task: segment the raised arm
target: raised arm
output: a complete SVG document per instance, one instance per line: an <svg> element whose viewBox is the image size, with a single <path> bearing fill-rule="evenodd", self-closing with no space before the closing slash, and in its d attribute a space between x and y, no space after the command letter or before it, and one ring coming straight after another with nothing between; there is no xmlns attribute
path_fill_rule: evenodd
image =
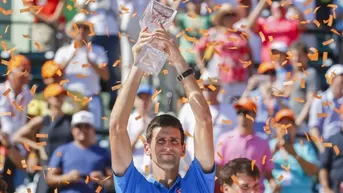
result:
<svg viewBox="0 0 343 193"><path fill-rule="evenodd" d="M133 159L132 154L132 150L130 141L127 130L128 121L134 102L137 91L142 78L144 74L144 72L136 67L137 66L132 66L131 70L117 98L114 106L111 113L109 126L111 154L112 168L116 175L123 175L129 166ZM132 48L135 60L144 45L150 40L152 36L145 29L141 31L139 39L135 46Z"/></svg>
<svg viewBox="0 0 343 193"><path fill-rule="evenodd" d="M246 28L248 29L250 28L253 32L258 33L258 27L257 20L264 7L266 3L266 0L260 0L259 2L250 14L249 14L247 23Z"/></svg>
<svg viewBox="0 0 343 193"><path fill-rule="evenodd" d="M202 92L198 85L196 80L194 76L190 75L190 76L185 77L182 81L183 86L190 105L196 120L195 130L194 135L194 139L195 157L200 163L203 171L208 172L212 171L214 166L214 153L213 134L213 130L211 114L207 102L202 94ZM190 68L182 56L174 41L165 30L157 30L158 36L157 38L167 45L165 50L169 57L169 61L171 65L175 66L179 76Z"/></svg>

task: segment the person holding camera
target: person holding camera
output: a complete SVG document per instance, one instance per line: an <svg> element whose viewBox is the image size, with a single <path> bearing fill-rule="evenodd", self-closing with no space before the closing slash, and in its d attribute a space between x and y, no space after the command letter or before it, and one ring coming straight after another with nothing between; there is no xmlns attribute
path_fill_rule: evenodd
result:
<svg viewBox="0 0 343 193"><path fill-rule="evenodd" d="M272 159L275 166L272 173L274 178L280 178L281 175L283 179L277 181L281 186L281 193L312 193L313 183L312 177L317 175L319 162L314 145L309 140L307 141L305 137L301 138L301 136L296 134L298 126L295 123L295 117L293 113L290 109L283 109L276 113L275 118L276 126L278 130L278 136L269 142L270 148L272 149L273 157L278 159ZM272 192L266 184L266 193Z"/></svg>

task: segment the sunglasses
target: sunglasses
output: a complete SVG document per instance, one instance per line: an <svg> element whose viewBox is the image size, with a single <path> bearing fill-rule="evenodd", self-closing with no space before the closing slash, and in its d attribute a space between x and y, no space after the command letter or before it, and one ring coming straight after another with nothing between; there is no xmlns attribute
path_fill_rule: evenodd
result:
<svg viewBox="0 0 343 193"><path fill-rule="evenodd" d="M263 75L267 75L276 76L276 71L272 70L268 71L267 71L263 73Z"/></svg>
<svg viewBox="0 0 343 193"><path fill-rule="evenodd" d="M87 129L92 128L92 125L86 123L82 123L80 124L76 124L75 127L80 128L86 128Z"/></svg>
<svg viewBox="0 0 343 193"><path fill-rule="evenodd" d="M246 110L238 110L237 113L238 115L242 114L245 115L249 114L249 115L253 114L252 111Z"/></svg>

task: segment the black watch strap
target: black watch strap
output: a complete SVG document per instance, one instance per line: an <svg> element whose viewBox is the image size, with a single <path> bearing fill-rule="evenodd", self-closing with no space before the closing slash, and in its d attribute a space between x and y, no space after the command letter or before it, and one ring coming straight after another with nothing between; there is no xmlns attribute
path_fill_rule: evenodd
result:
<svg viewBox="0 0 343 193"><path fill-rule="evenodd" d="M178 81L180 81L187 77L187 76L195 74L194 73L194 72L191 68L187 70L177 77Z"/></svg>

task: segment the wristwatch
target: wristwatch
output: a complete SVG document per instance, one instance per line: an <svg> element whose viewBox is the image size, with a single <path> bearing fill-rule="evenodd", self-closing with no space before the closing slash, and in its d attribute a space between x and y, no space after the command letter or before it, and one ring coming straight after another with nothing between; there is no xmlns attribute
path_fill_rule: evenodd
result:
<svg viewBox="0 0 343 193"><path fill-rule="evenodd" d="M178 81L180 81L186 78L187 76L195 74L194 73L194 72L191 68L187 70L177 77Z"/></svg>

